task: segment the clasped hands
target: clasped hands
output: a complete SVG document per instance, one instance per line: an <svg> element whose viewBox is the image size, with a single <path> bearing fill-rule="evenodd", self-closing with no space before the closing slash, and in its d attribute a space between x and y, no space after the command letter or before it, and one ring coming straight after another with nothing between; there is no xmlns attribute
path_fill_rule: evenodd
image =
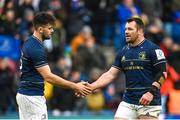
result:
<svg viewBox="0 0 180 120"><path fill-rule="evenodd" d="M85 81L77 83L76 82L77 88L76 90L75 88L75 95L78 97L84 97L90 94L92 94L92 93L94 90L93 86L87 82L83 82Z"/></svg>

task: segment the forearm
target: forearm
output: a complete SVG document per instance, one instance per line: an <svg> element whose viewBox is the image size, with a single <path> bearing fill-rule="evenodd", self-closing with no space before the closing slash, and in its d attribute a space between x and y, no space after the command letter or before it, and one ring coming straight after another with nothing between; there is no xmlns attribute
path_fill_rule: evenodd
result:
<svg viewBox="0 0 180 120"><path fill-rule="evenodd" d="M158 91L161 87L161 86L165 80L166 79L165 75L164 76L163 74L166 74L167 73L162 73L162 75L163 76L158 77L160 78L158 79L152 83L152 85L150 89L149 88L149 92L153 94L154 95L156 91Z"/></svg>
<svg viewBox="0 0 180 120"><path fill-rule="evenodd" d="M166 77L162 76L160 76L160 78L156 80L152 83L152 85L149 90L150 93L154 95L161 87L162 83L165 81ZM162 72L162 74L163 74L163 73Z"/></svg>
<svg viewBox="0 0 180 120"><path fill-rule="evenodd" d="M54 85L65 88L74 89L75 89L76 91L77 87L76 83L74 83L64 79L63 78L56 75L52 73L48 65L47 65L45 66L44 66L37 68L38 72L43 76L44 80Z"/></svg>
<svg viewBox="0 0 180 120"><path fill-rule="evenodd" d="M152 83L152 85L156 86L159 90L161 86L164 82L165 81L165 77L162 76L159 78L160 79Z"/></svg>
<svg viewBox="0 0 180 120"><path fill-rule="evenodd" d="M45 78L46 81L56 86L58 86L64 88L75 89L76 86L75 83L68 81L56 75L51 73L48 77Z"/></svg>
<svg viewBox="0 0 180 120"><path fill-rule="evenodd" d="M157 87L159 89L164 82L167 76L166 69L166 63L162 63L158 65L154 68L155 70L156 75L155 73L155 75L154 82L151 84Z"/></svg>
<svg viewBox="0 0 180 120"><path fill-rule="evenodd" d="M158 82L157 82L156 81L151 84L154 86L156 86L159 90L161 86Z"/></svg>
<svg viewBox="0 0 180 120"><path fill-rule="evenodd" d="M100 88L101 88L112 82L115 78L116 77L112 75L107 72L103 74L99 77L100 78L91 84L92 85L94 90Z"/></svg>

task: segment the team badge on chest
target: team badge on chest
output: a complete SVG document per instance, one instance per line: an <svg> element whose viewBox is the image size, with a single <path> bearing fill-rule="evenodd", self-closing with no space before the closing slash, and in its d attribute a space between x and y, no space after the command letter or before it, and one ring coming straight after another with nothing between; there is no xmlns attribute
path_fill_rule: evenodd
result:
<svg viewBox="0 0 180 120"><path fill-rule="evenodd" d="M146 55L145 51L143 51L139 53L139 59L141 60L145 60L146 59Z"/></svg>

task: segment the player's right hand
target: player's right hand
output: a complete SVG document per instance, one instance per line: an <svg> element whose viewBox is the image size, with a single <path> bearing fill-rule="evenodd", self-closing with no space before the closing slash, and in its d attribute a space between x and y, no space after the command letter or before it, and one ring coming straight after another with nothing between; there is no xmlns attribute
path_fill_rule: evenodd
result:
<svg viewBox="0 0 180 120"><path fill-rule="evenodd" d="M143 95L140 99L139 101L140 105L141 105L145 106L150 104L150 103L153 99L154 96L149 92L147 92L144 94Z"/></svg>

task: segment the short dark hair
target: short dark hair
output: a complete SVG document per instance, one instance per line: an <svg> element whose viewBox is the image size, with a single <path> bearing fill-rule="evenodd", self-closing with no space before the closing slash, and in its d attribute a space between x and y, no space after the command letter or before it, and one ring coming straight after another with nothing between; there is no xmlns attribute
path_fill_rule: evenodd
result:
<svg viewBox="0 0 180 120"><path fill-rule="evenodd" d="M33 25L35 29L41 26L47 25L48 24L55 25L55 20L56 20L54 16L46 12L38 12L34 17L33 21Z"/></svg>
<svg viewBox="0 0 180 120"><path fill-rule="evenodd" d="M132 21L136 22L138 28L144 29L143 30L144 32L145 27L143 22L141 18L136 17L132 17L132 18L127 19L128 24L130 22L134 22Z"/></svg>

